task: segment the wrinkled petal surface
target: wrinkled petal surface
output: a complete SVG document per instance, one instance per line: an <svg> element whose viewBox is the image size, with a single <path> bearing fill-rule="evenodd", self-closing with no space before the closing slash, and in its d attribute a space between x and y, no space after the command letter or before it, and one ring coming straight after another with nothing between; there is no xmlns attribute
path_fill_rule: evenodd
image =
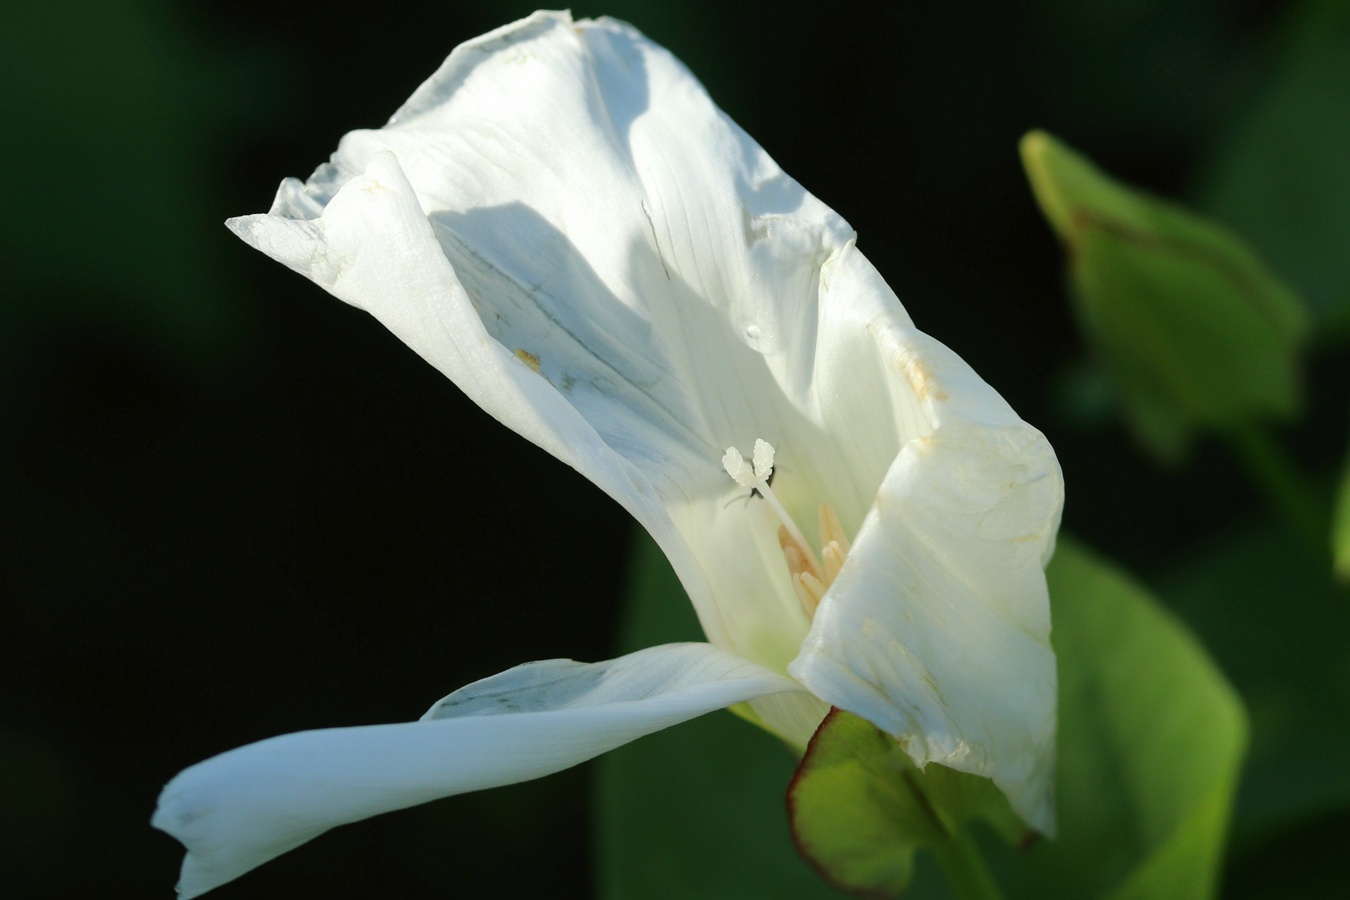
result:
<svg viewBox="0 0 1350 900"><path fill-rule="evenodd" d="M796 473L809 520L808 482L832 479L860 514L898 446L896 434L866 442L874 484L857 487L835 454L868 420L835 435L812 394L818 355L831 367L845 360L818 347L826 270L840 254L855 254L848 225L778 169L765 152L719 111L680 62L627 26L609 21L572 23L562 14L540 14L460 47L382 130L353 132L307 183L286 182L270 214L231 222L242 237L380 319L497 418L581 471L624 505L660 543L688 588L710 641L781 670L794 656L808 624L786 584L772 522L761 508L723 516L729 502L748 498L721 470L723 450L763 437L779 446L782 477ZM904 320L903 310L893 302L887 314ZM881 416L880 431L893 432L889 416Z"/></svg>
<svg viewBox="0 0 1350 900"><path fill-rule="evenodd" d="M1044 567L1053 549L1063 498L1062 480L1056 459L1042 436L1013 415L955 354L920 333L897 331L892 359L932 409L933 433L907 442L888 471L839 576L819 607L801 654L788 669L817 695L864 718L898 738L918 765L934 762L994 779L1025 822L1049 837L1054 835L1053 783L1057 686Z"/></svg>
<svg viewBox="0 0 1350 900"><path fill-rule="evenodd" d="M307 731L269 739L213 757L180 773L163 791L152 824L179 839L188 849L179 884L180 897L191 898L218 886L338 825L447 796L527 780L565 769L637 738L719 708L760 696L802 690L795 682L705 644L674 644L651 648L595 665L559 659L526 664L462 688L440 701L419 722Z"/></svg>

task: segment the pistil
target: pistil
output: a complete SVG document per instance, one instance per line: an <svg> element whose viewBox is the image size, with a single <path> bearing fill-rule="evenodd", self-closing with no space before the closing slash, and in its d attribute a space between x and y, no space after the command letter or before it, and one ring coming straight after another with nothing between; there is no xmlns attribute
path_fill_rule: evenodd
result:
<svg viewBox="0 0 1350 900"><path fill-rule="evenodd" d="M751 488L766 500L780 520L778 537L796 595L808 619L813 618L816 609L843 566L850 544L837 515L830 504L822 503L819 509L819 535L822 549L819 561L802 532L774 494L769 484L774 465L775 451L771 444L757 438L750 463L734 446L727 449L722 460L724 469L740 485Z"/></svg>

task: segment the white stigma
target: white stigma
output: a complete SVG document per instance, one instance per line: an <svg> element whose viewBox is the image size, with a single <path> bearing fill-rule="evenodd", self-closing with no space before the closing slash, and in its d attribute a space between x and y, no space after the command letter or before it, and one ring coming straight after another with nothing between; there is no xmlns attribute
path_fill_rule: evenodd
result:
<svg viewBox="0 0 1350 900"><path fill-rule="evenodd" d="M753 451L753 466L754 474L757 479L767 481L774 469L775 451L772 445L761 439L756 439Z"/></svg>
<svg viewBox="0 0 1350 900"><path fill-rule="evenodd" d="M743 455L734 447L728 447L722 459L724 470L741 486L759 489L762 485L767 487L767 482L773 471L775 456L775 451L772 445L761 439L756 439L753 451L753 464L749 464Z"/></svg>
<svg viewBox="0 0 1350 900"><path fill-rule="evenodd" d="M849 543L836 513L828 503L822 503L819 512L823 567L814 554L801 531L767 484L774 471L775 448L766 441L757 438L753 450L752 461L747 461L738 449L729 446L721 460L725 471L739 485L753 489L769 504L782 523L778 531L779 542L786 561L794 590L808 619L812 618L823 597L842 568L849 549Z"/></svg>
<svg viewBox="0 0 1350 900"><path fill-rule="evenodd" d="M724 469L739 485L754 489L767 501L791 537L803 548L810 547L801 531L774 494L767 482L774 470L775 451L772 445L761 439L756 439L753 451L753 465L747 461L736 447L728 447L722 459Z"/></svg>
<svg viewBox="0 0 1350 900"><path fill-rule="evenodd" d="M728 447L722 459L723 467L730 477L743 487L754 487L758 480L755 476L751 467L735 447Z"/></svg>

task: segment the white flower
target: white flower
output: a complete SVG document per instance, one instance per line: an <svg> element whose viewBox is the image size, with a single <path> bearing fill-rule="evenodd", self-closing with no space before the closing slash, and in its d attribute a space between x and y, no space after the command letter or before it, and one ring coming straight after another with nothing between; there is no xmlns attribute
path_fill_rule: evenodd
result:
<svg viewBox="0 0 1350 900"><path fill-rule="evenodd" d="M353 131L308 182L284 181L270 213L231 220L230 227L249 243L375 316L497 419L589 477L653 534L691 596L709 643L659 646L606 663L545 662L524 665L449 695L420 722L305 732L248 745L189 768L166 786L153 822L188 846L180 888L185 897L206 891L336 825L448 795L542 776L711 709L747 701L764 726L802 747L831 704L861 715L898 739L913 758L991 777L1030 826L1051 833L1056 679L1043 565L1051 554L1063 496L1060 471L1050 446L953 352L916 329L840 217L800 187L718 108L678 60L624 23L542 12L460 46L381 131Z"/></svg>

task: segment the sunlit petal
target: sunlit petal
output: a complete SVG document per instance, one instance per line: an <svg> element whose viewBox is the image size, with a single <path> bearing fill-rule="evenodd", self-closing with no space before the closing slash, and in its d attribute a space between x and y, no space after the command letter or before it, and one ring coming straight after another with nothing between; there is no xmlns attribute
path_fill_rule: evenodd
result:
<svg viewBox="0 0 1350 900"><path fill-rule="evenodd" d="M785 174L712 100L678 60L627 25L609 20L573 23L566 13L539 13L460 46L383 129L352 132L308 181L286 180L268 214L230 220L239 236L351 304L368 310L493 416L593 480L656 538L688 592L711 644L732 654L709 666L748 666L740 673L635 699L624 692L643 679L619 664L546 663L511 671L446 699L424 723L288 735L209 760L171 783L157 821L190 846L184 884L216 884L336 824L439 796L546 773L657 728L676 697L682 717L742 700L762 725L802 748L832 702L891 732L920 764L933 761L991 777L1032 826L1053 832L1055 676L1044 575L1062 505L1062 480L1050 446L954 353L921 332L860 250L847 223ZM334 780L331 800L315 801L293 758ZM267 794L270 783L299 812L283 812ZM237 778L247 789L240 803L226 802ZM440 741L467 749L447 762ZM650 663L653 679L670 663L664 654ZM542 739L554 749L507 746Z"/></svg>
<svg viewBox="0 0 1350 900"><path fill-rule="evenodd" d="M163 791L152 824L179 839L188 849L178 889L185 899L206 892L336 826L450 795L528 780L567 768L649 733L744 700L802 689L795 682L705 644L672 644L647 649L607 662L592 664L555 660L526 664L468 686L439 701L419 722L307 731L264 740L211 758L180 773Z"/></svg>
<svg viewBox="0 0 1350 900"><path fill-rule="evenodd" d="M1063 498L1062 481L1056 459L1041 434L1025 424L955 354L916 331L895 331L893 358L933 416L934 431L906 442L883 481L841 573L820 606L801 654L788 670L824 699L866 718L898 738L917 763L935 762L991 778L1005 791L1018 814L1043 834L1055 833L1052 790L1055 738L1056 680L1044 564L1052 551Z"/></svg>

